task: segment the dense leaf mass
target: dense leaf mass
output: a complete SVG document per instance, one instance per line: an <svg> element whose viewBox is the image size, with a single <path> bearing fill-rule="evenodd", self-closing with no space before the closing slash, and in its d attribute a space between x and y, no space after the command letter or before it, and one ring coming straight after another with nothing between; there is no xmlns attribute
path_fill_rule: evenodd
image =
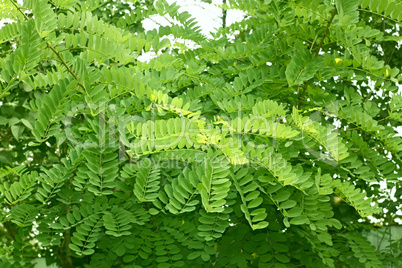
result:
<svg viewBox="0 0 402 268"><path fill-rule="evenodd" d="M395 0L263 0L226 0L221 10L238 9L244 12L244 19L206 36L192 16L166 0L111 1L43 0L4 0L0 5L1 19L9 19L0 30L0 221L0 267L30 267L40 260L63 267L349 267L401 267L401 237L392 236L391 228L401 223L402 137L398 134L402 121L402 98L400 86L402 2ZM163 15L170 24L151 31L144 31L143 20ZM379 236L380 244L372 245L368 234Z"/></svg>

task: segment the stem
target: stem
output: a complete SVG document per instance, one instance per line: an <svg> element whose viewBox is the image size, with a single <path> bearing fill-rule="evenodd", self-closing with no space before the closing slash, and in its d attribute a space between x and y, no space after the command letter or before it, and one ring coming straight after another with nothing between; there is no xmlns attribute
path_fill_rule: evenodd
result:
<svg viewBox="0 0 402 268"><path fill-rule="evenodd" d="M322 46L325 38L326 38L329 28L337 12L336 6L327 24L326 28L323 34L320 42L315 53L315 57L317 57ZM298 109L300 110L303 103L306 91L309 83L310 83L311 79L310 80L306 82L304 86L303 91L299 100L299 102L297 106Z"/></svg>
<svg viewBox="0 0 402 268"><path fill-rule="evenodd" d="M324 32L319 45L316 51L315 56L317 56L318 55L321 48L323 44L323 42L325 38L326 37L330 26L337 12L337 9L335 8L330 19L327 24L326 28Z"/></svg>
<svg viewBox="0 0 402 268"><path fill-rule="evenodd" d="M222 7L222 28L225 28L226 26L226 25L227 9L224 7ZM223 5L226 5L227 1L228 0L223 0Z"/></svg>
<svg viewBox="0 0 402 268"><path fill-rule="evenodd" d="M59 59L61 61L62 65L66 67L67 71L71 74L76 81L78 81L78 85L83 89L83 93L87 95L89 95L86 90L86 89L79 78L68 65L64 60L59 51L57 51L44 37L40 37L46 42L48 48L50 48L53 52ZM118 137L116 133L114 133L114 135L118 141L120 146L121 146L121 151L125 153L126 158L130 161L131 164L132 160L128 153L126 151L125 147L121 141ZM29 18L13 0L10 0L11 2L24 17L27 21ZM103 121L108 125L108 124L105 118L101 112L100 116ZM111 130L113 129L109 127L110 131Z"/></svg>
<svg viewBox="0 0 402 268"><path fill-rule="evenodd" d="M74 79L78 81L78 85L86 92L86 90L84 86L81 82L77 75L74 73L64 60L61 55L50 43L46 41L47 46L53 51L60 60L62 64L66 67L67 71L72 75Z"/></svg>
<svg viewBox="0 0 402 268"><path fill-rule="evenodd" d="M57 250L57 257L60 263L62 268L73 268L73 264L72 260L69 246L71 238L71 235L70 230L66 230L63 235L63 239L64 238L62 243Z"/></svg>
<svg viewBox="0 0 402 268"><path fill-rule="evenodd" d="M56 252L57 257L60 263L62 268L73 268L73 264L71 256L71 251L69 247L69 246L71 239L71 234L69 229L63 233L63 240L62 242L57 249ZM70 206L67 206L65 210L65 215L67 215L70 211Z"/></svg>

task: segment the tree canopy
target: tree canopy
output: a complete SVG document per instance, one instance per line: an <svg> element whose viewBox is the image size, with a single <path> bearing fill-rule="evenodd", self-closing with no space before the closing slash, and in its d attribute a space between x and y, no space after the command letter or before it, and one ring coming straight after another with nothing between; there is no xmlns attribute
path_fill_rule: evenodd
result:
<svg viewBox="0 0 402 268"><path fill-rule="evenodd" d="M0 267L31 267L39 258L61 267L351 267L401 267L401 240L391 236L390 227L401 224L402 138L398 131L402 121L401 68L402 64L401 41L402 2L396 0L226 0L220 9L239 9L246 14L242 21L221 27L209 36L203 34L200 27L188 12L181 12L178 4L160 0L102 1L46 0L4 0L0 5L0 18L8 20L0 30L0 235ZM144 31L143 20L155 15L164 16L171 24L151 31ZM372 245L367 237L373 233L389 242L385 246ZM147 62L139 58L145 55L151 58Z"/></svg>

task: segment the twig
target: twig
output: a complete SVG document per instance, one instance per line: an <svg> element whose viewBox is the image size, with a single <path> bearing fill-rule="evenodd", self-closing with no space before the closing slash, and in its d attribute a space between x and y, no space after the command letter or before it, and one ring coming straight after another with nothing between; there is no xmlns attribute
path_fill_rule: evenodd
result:
<svg viewBox="0 0 402 268"><path fill-rule="evenodd" d="M327 24L326 28L322 36L321 40L315 53L315 57L317 57L318 56L322 46L325 38L326 38L329 28L337 12L336 6L335 8L330 19ZM301 96L298 103L297 107L300 111L301 106L302 106L307 88L311 80L311 79L305 83Z"/></svg>
<svg viewBox="0 0 402 268"><path fill-rule="evenodd" d="M223 0L222 15L222 28L225 28L226 26L226 24L227 10L225 6L227 2L227 0Z"/></svg>
<svg viewBox="0 0 402 268"><path fill-rule="evenodd" d="M85 94L89 95L86 90L85 86L84 86L79 78L64 60L60 53L43 37L41 37L46 43L48 48L50 48L53 52L59 59L61 61L62 65L66 67L67 71L71 74L76 81L78 81L78 85L83 89ZM118 134L114 133L115 138L118 140L119 144L121 147L121 151L125 153L126 158L131 162L129 163L133 162L131 157L127 152L124 145L117 135ZM27 20L31 19L21 10L21 8L12 0L10 0L11 2L17 9L25 18ZM107 124L108 124L105 117L104 117L102 113L100 113L100 116L103 121ZM109 130L112 130L111 126L110 128L109 126Z"/></svg>
<svg viewBox="0 0 402 268"><path fill-rule="evenodd" d="M330 26L337 12L337 9L335 8L330 19L327 24L326 28L324 32L319 45L315 54L316 57L318 55L323 43L326 36L328 32Z"/></svg>

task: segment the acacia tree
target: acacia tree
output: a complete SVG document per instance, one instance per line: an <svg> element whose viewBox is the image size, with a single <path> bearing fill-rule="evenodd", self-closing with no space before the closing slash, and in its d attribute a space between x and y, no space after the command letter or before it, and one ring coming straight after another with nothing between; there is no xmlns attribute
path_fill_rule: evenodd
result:
<svg viewBox="0 0 402 268"><path fill-rule="evenodd" d="M389 245L381 251L368 242L366 233L376 231L377 226L392 226L401 222L400 211L402 140L395 130L402 120L402 97L397 85L401 78L400 23L402 19L402 3L390 0L343 0L227 1L222 9L235 8L245 12L245 20L220 29L209 38L203 35L193 18L186 12L179 12L179 6L165 1L125 1L27 0L21 5L13 0L2 1L2 17L13 20L0 29L0 138L1 261L5 267L29 267L38 256L62 267L288 267L371 267L401 266L400 240L389 239ZM143 30L142 21L155 13L171 19L171 25L147 32ZM145 63L137 59L146 52L154 57Z"/></svg>

